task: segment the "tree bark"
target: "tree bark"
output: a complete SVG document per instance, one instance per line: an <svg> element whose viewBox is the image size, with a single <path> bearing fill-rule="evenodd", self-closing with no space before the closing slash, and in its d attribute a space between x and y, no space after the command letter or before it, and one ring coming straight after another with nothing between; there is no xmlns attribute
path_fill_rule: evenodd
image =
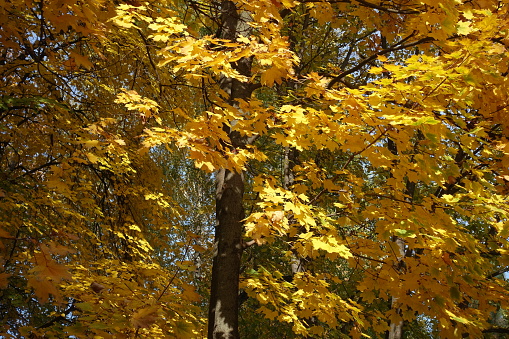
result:
<svg viewBox="0 0 509 339"><path fill-rule="evenodd" d="M390 339L401 339L403 332L403 320L396 322L391 321L389 330L387 338ZM397 246L398 252L397 262L398 260L398 266L400 266L405 256L405 245L404 240L399 237L395 237L394 241ZM396 309L396 313L400 313L401 309L397 308L397 299L399 298L393 296L391 299L391 308Z"/></svg>
<svg viewBox="0 0 509 339"><path fill-rule="evenodd" d="M403 334L403 327L404 323L402 320L397 322L389 321L389 330L386 336L387 339L401 339ZM397 255L397 268L398 270L402 269L403 260L405 256L405 243L403 239L395 236L393 240L397 247L398 252ZM388 139L388 147L392 154L398 155L397 145L390 139ZM400 314L401 310L397 307L397 297L391 296L391 303L390 307L397 310L395 311ZM413 196L412 188L410 188L411 185L409 181L407 181L406 192L409 196Z"/></svg>
<svg viewBox="0 0 509 339"><path fill-rule="evenodd" d="M242 250L242 237L244 213L243 202L244 182L242 173L223 168L217 172L216 181L216 212L215 249L212 272L211 292L209 304L208 325L208 339L239 339L238 322L239 294L239 280ZM238 11L234 2L230 1L221 1L221 26L218 34L220 38L235 41L237 37L249 35L251 27L247 24L249 17L246 13ZM236 99L249 99L253 87L248 83L242 83L234 79L224 77L219 80L220 88L229 95L229 104L236 105ZM223 127L228 135L228 140L223 140L223 144L234 149L239 149L245 147L247 141L225 124ZM251 61L248 57L237 61L234 67L240 74L249 76L251 69Z"/></svg>
<svg viewBox="0 0 509 339"><path fill-rule="evenodd" d="M238 327L238 291L242 246L241 237L242 233L244 213L242 202L244 189L243 175L222 168L217 174L216 209L216 215L217 221L215 239L215 249L212 272L211 295L210 296L208 338L239 338Z"/></svg>

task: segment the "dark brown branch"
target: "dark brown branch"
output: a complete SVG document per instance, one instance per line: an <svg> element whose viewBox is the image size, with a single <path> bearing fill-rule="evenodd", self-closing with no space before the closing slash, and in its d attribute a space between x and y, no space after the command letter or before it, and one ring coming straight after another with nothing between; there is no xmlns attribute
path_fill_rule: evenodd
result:
<svg viewBox="0 0 509 339"><path fill-rule="evenodd" d="M332 87L346 76L355 72L359 70L366 65L373 61L379 56L387 54L393 52L416 46L418 45L435 41L435 39L431 37L426 37L410 43L404 44L404 42L414 36L414 32L412 34L396 44L388 48L380 50L380 51L366 58L359 63L355 66L335 77L331 81L328 86L328 89L332 88Z"/></svg>
<svg viewBox="0 0 509 339"><path fill-rule="evenodd" d="M509 272L509 267L505 267L507 268L501 269L492 273L485 277L488 279L491 279L497 277L495 276L501 275L505 273Z"/></svg>
<svg viewBox="0 0 509 339"><path fill-rule="evenodd" d="M342 170L344 170L356 156L361 154L362 153L381 139L388 131L388 129L384 131L373 140L361 150L352 154L345 164L346 165L342 166ZM324 193L328 191L329 190L325 188L312 198L308 204L309 205L311 205L317 201ZM332 182L338 179L341 174L338 174L332 178Z"/></svg>
<svg viewBox="0 0 509 339"><path fill-rule="evenodd" d="M421 11L409 9L411 10L400 10L396 9L388 8L378 5L372 3L364 0L354 0L363 6L366 7L376 9L381 11L386 12L397 14L418 14L422 12L419 12Z"/></svg>
<svg viewBox="0 0 509 339"><path fill-rule="evenodd" d="M377 5L367 1L363 0L355 0L358 4L364 7L375 9L385 12L396 14L420 14L420 11L415 9L407 9L409 10L402 9L388 8L383 6ZM325 2L330 4L343 3L348 3L350 4L354 1L348 0L330 0ZM312 3L323 2L317 0L303 0L302 3Z"/></svg>
<svg viewBox="0 0 509 339"><path fill-rule="evenodd" d="M76 300L74 299L73 299L70 304L68 308L60 315L50 320L37 328L38 329L42 329L50 327L54 325L55 323L65 321L70 321L66 317L72 312L76 310L75 304Z"/></svg>
<svg viewBox="0 0 509 339"><path fill-rule="evenodd" d="M152 58L151 53L149 48L149 44L141 29L137 29L138 32L144 43L147 55L148 58L151 65L156 72L157 70L157 68Z"/></svg>
<svg viewBox="0 0 509 339"><path fill-rule="evenodd" d="M351 252L353 256L354 256L358 258L363 259L380 263L384 264L388 264L385 261L373 258L372 258L362 255L352 252Z"/></svg>
<svg viewBox="0 0 509 339"><path fill-rule="evenodd" d="M53 160L49 162L41 165L33 169L31 169L29 170L23 167L20 167L26 172L21 175L22 176L30 175L32 174L47 167L53 166L54 165L58 165L62 162Z"/></svg>
<svg viewBox="0 0 509 339"><path fill-rule="evenodd" d="M342 69L346 68L350 60L352 54L355 47L358 43L359 42L365 39L378 30L375 29L368 32L364 35L352 41L345 57L343 61L339 67Z"/></svg>
<svg viewBox="0 0 509 339"><path fill-rule="evenodd" d="M509 334L509 328L502 328L496 327L498 328L493 328L485 329L481 332L485 333L500 333Z"/></svg>

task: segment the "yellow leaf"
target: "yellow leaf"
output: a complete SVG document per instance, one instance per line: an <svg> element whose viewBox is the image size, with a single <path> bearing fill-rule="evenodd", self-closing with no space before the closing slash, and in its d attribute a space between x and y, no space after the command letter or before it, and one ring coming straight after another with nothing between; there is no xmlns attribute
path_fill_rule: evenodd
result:
<svg viewBox="0 0 509 339"><path fill-rule="evenodd" d="M155 323L158 318L158 314L157 313L160 308L156 305L141 309L134 313L130 320L133 325L137 328L149 328Z"/></svg>
<svg viewBox="0 0 509 339"><path fill-rule="evenodd" d="M270 309L264 306L263 306L259 308L258 311L264 314L266 318L273 320L280 314L276 311L270 310Z"/></svg>
<svg viewBox="0 0 509 339"><path fill-rule="evenodd" d="M472 322L467 319L458 316L448 310L444 310L451 319L464 324L469 324Z"/></svg>
<svg viewBox="0 0 509 339"><path fill-rule="evenodd" d="M184 287L184 291L182 296L187 300L195 302L201 300L201 296L197 293L196 292L194 287L190 285L185 285Z"/></svg>
<svg viewBox="0 0 509 339"><path fill-rule="evenodd" d="M94 65L93 64L89 59L88 57L72 52L70 54L73 59L74 57L74 61L77 65L82 66L88 70L92 69Z"/></svg>
<svg viewBox="0 0 509 339"><path fill-rule="evenodd" d="M385 71L384 70L384 69L380 67L373 67L371 68L370 68L369 72L372 74L380 74Z"/></svg>
<svg viewBox="0 0 509 339"><path fill-rule="evenodd" d="M476 30L472 27L470 22L458 22L457 27L457 31L459 35L467 35L472 32Z"/></svg>
<svg viewBox="0 0 509 339"><path fill-rule="evenodd" d="M95 155L95 154L88 152L90 153L86 153L86 155L88 159L91 163L98 163L99 159L100 158Z"/></svg>
<svg viewBox="0 0 509 339"><path fill-rule="evenodd" d="M263 72L261 76L261 83L267 86L273 86L275 82L279 84L280 84L285 74L286 73L276 67L271 67L271 68Z"/></svg>
<svg viewBox="0 0 509 339"><path fill-rule="evenodd" d="M130 225L129 224L129 229L134 231L141 232L141 230L139 226L134 224Z"/></svg>
<svg viewBox="0 0 509 339"><path fill-rule="evenodd" d="M284 216L284 211L278 210L279 211L275 211L272 213L271 220L273 223L277 223L283 220Z"/></svg>
<svg viewBox="0 0 509 339"><path fill-rule="evenodd" d="M348 258L352 257L350 250L345 245L339 244L335 238L331 236L327 237L317 238L311 238L311 242L314 248L318 250L324 250L329 253L335 253L339 255L344 258Z"/></svg>
<svg viewBox="0 0 509 339"><path fill-rule="evenodd" d="M88 141L84 141L83 144L88 148L96 147L101 143L97 140L86 140Z"/></svg>

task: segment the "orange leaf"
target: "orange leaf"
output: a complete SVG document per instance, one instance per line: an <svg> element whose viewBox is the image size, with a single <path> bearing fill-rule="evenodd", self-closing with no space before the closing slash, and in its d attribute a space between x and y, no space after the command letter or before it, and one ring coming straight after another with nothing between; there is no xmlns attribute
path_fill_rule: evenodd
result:
<svg viewBox="0 0 509 339"><path fill-rule="evenodd" d="M68 269L65 265L59 264L47 255L46 256L42 253L36 253L35 257L37 265L30 271L37 273L37 275L44 279L49 278L53 280L58 281L65 279L71 279L72 275L68 271Z"/></svg>
<svg viewBox="0 0 509 339"><path fill-rule="evenodd" d="M41 279L35 276L29 276L27 280L28 280L28 286L33 288L35 294L38 299L43 303L48 301L50 294L57 298L59 297L59 293L54 283L47 279Z"/></svg>
<svg viewBox="0 0 509 339"><path fill-rule="evenodd" d="M449 266L453 266L451 265L453 264L450 258L450 256L448 252L444 252L442 256L442 260Z"/></svg>

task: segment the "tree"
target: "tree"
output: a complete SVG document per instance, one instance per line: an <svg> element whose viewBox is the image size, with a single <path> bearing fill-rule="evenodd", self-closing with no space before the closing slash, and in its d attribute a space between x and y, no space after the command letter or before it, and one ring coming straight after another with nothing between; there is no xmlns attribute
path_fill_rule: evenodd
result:
<svg viewBox="0 0 509 339"><path fill-rule="evenodd" d="M3 318L12 327L4 333L98 336L204 336L202 316L206 313L194 290L207 294L196 280L198 266L212 266L208 324L209 338L237 338L256 323L261 336L344 337L364 336L398 338L418 332L446 337L479 336L506 330L500 316L507 307L508 235L507 183L509 179L507 155L507 4L497 1L333 1L253 0L249 1L177 1L83 5L69 2L65 10L53 2L2 3L2 41L7 47L2 68L3 167L2 236L5 240L0 287L12 302L1 306ZM212 180L216 180L214 240L210 238L209 218ZM13 319L13 312L34 318L25 322ZM80 16L76 24L68 27L68 16ZM29 309L19 302L35 296ZM65 316L46 316L53 310ZM201 208L189 211L190 203ZM190 169L192 162L201 172Z"/></svg>
<svg viewBox="0 0 509 339"><path fill-rule="evenodd" d="M185 185L177 186L170 175L162 176L162 167L154 163L157 159L166 161L169 152L159 149L140 153L142 130L157 122L154 114L166 100L172 100L164 86L183 92L177 79L165 85L160 82L143 33L134 36L122 34L110 21L116 14L114 4L53 3L49 2L1 2L3 59L0 74L2 93L0 109L2 122L1 160L1 234L1 300L2 337L66 336L89 337L135 336L188 335L201 328L192 258L205 244L195 237L207 219L196 220L196 215L205 211L182 211L190 199L182 195L182 190L192 190L200 176L187 169L184 156L177 151L171 153L180 176L189 178ZM206 203L205 199L195 195L192 199L194 206ZM179 198L178 205L171 197Z"/></svg>

